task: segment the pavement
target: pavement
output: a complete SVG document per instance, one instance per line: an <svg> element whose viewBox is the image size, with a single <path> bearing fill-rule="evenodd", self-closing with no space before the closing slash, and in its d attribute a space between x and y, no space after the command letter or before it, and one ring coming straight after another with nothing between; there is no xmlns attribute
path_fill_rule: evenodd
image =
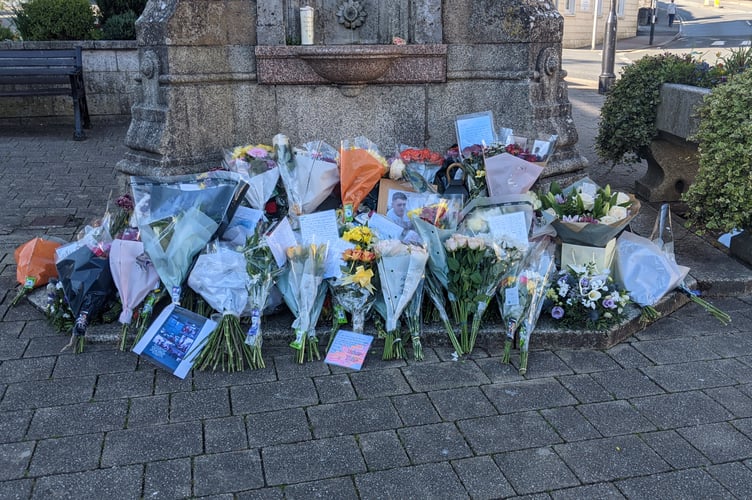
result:
<svg viewBox="0 0 752 500"><path fill-rule="evenodd" d="M288 347L265 346L266 369L232 374L196 372L181 380L131 353L120 353L112 343L87 344L84 354L59 353L69 338L54 331L31 303L8 307L15 281L14 247L43 233L70 239L82 225L101 215L116 181L114 167L124 153L125 122L96 123L85 142L71 141L72 125L0 126L0 367L0 497L45 499L158 498L528 498L532 499L619 498L752 498L752 294L748 270L706 241L683 236L680 261L712 247L705 260L693 263L693 272L709 289L712 302L732 315L732 323L725 327L692 303L683 306L608 349L538 349L531 352L527 376L518 375L516 354L512 366L500 363L501 340L490 338L468 359L454 362L448 347L427 345L424 361L381 361L379 342L359 373L319 363L296 364ZM598 162L592 144L603 97L585 86L571 85L569 91L581 152L590 159L589 176L628 189L644 170L644 165L605 165ZM740 278L719 286L726 273Z"/></svg>

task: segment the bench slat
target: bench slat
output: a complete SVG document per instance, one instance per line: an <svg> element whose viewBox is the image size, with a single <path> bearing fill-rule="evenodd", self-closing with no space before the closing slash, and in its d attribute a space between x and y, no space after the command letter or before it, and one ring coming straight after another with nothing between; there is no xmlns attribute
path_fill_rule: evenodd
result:
<svg viewBox="0 0 752 500"><path fill-rule="evenodd" d="M82 72L81 68L69 67L54 67L50 68L46 67L24 68L12 68L0 67L0 77L9 76L46 75L54 76L67 75L74 75Z"/></svg>

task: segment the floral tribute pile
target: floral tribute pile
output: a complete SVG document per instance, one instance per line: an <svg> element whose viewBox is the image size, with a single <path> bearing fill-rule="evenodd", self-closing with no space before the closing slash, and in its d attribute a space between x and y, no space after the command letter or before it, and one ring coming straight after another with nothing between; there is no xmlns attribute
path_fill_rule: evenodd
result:
<svg viewBox="0 0 752 500"><path fill-rule="evenodd" d="M190 361L194 369L232 371L264 368L262 318L286 308L291 312L290 348L299 363L321 360L321 343L327 351L340 330L377 335L384 340L383 359L423 358L422 333L424 318L440 319L457 358L473 353L482 324L497 330L505 348L504 362L510 362L513 346L520 348L519 372L526 373L531 335L542 312L555 323L571 329L607 329L623 320L631 302L629 293L608 270L587 261L556 271L556 240L601 248L627 226L641 208L633 196L600 187L586 179L564 189L554 183L545 193L530 191L544 167L541 160L552 156L554 142L533 141L526 147L518 136L503 143L448 149L445 153L403 146L389 159L366 137L346 138L336 147L317 140L293 148L285 135L276 135L271 144L242 145L226 152L222 165L209 172L166 178L132 177L131 192L71 242L36 242L32 246L48 249L43 255L24 250L17 251L19 296L47 282L50 322L71 334L71 345L82 351L88 323L118 318L123 325L120 349L127 350L151 341L166 367ZM161 309L181 312L162 320ZM321 321L331 321L331 329L317 327Z"/></svg>

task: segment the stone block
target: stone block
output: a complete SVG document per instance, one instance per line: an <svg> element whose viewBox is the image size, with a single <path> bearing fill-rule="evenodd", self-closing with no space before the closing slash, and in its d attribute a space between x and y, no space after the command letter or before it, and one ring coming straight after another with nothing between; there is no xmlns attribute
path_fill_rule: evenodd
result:
<svg viewBox="0 0 752 500"><path fill-rule="evenodd" d="M496 410L480 388L474 387L466 387L468 388L451 389L429 392L428 396L444 421L452 421L466 418L483 417L497 414Z"/></svg>
<svg viewBox="0 0 752 500"><path fill-rule="evenodd" d="M354 437L350 436L327 438L293 444L285 444L266 447L262 449L262 460L264 464L265 476L268 485L279 485L309 481L365 472L366 467Z"/></svg>
<svg viewBox="0 0 752 500"><path fill-rule="evenodd" d="M411 463L416 464L428 462L437 462L474 456L472 451L463 437L458 431L456 426L451 423L438 423L429 425L404 428L397 431L401 441L403 442Z"/></svg>
<svg viewBox="0 0 752 500"><path fill-rule="evenodd" d="M392 397L392 402L398 412L403 423L408 426L423 425L442 421L432 403L424 392Z"/></svg>
<svg viewBox="0 0 752 500"><path fill-rule="evenodd" d="M728 410L701 391L690 391L671 394L659 395L632 399L631 402L640 413L648 418L661 429L668 429L712 423L731 419L733 416Z"/></svg>
<svg viewBox="0 0 752 500"><path fill-rule="evenodd" d="M165 498L185 498L191 496L191 459L185 458L181 459L160 461L147 463L144 478L144 498L153 498L158 499Z"/></svg>
<svg viewBox="0 0 752 500"><path fill-rule="evenodd" d="M112 50L100 50L96 51L83 51L82 56L82 61L84 69L85 79L88 79L89 72L113 72L118 71L116 51Z"/></svg>
<svg viewBox="0 0 752 500"><path fill-rule="evenodd" d="M317 377L313 379L321 402L324 403L331 403L355 400L356 396L355 391L349 377L345 374L338 374L324 377Z"/></svg>
<svg viewBox="0 0 752 500"><path fill-rule="evenodd" d="M409 467L403 467L357 475L354 480L361 499L366 500L373 500L385 498L464 498L467 494L464 487L448 462L426 464Z"/></svg>
<svg viewBox="0 0 752 500"><path fill-rule="evenodd" d="M515 491L501 472L490 456L482 456L456 460L452 462L455 471L471 498L482 499L504 498L514 496Z"/></svg>
<svg viewBox="0 0 752 500"><path fill-rule="evenodd" d="M196 420L202 418L208 418L225 417L230 415L230 406L227 388L219 388L199 391L172 393L170 400L170 421L175 422L185 420Z"/></svg>
<svg viewBox="0 0 752 500"><path fill-rule="evenodd" d="M308 440L312 437L305 411L301 408L295 408L278 411L251 414L246 417L245 425L247 432L250 447L261 447L279 444L299 442Z"/></svg>
<svg viewBox="0 0 752 500"><path fill-rule="evenodd" d="M582 405L578 407L579 412L583 414L588 421L604 436L614 436L626 434L634 434L657 430L654 424L641 414L628 402L623 400L612 401Z"/></svg>
<svg viewBox="0 0 752 500"><path fill-rule="evenodd" d="M633 478L617 482L616 486L629 498L666 498L670 496L678 498L707 498L723 496L723 488L707 471L699 469L676 471L640 478Z"/></svg>
<svg viewBox="0 0 752 500"><path fill-rule="evenodd" d="M3 412L3 417L0 421L0 443L19 441L23 439L32 416L32 410L18 410L14 411Z"/></svg>
<svg viewBox="0 0 752 500"><path fill-rule="evenodd" d="M665 391L657 385L647 376L643 373L635 369L622 369L620 370L612 370L598 373L596 380L607 392L620 399L627 399L641 396L645 396L664 393Z"/></svg>
<svg viewBox="0 0 752 500"><path fill-rule="evenodd" d="M139 65L138 52L135 50L119 50L115 52L117 64L117 70L120 72L125 72L133 74L134 78L139 69Z"/></svg>
<svg viewBox="0 0 752 500"><path fill-rule="evenodd" d="M97 468L104 434L85 434L54 439L39 440L29 468L29 475L36 476L75 472Z"/></svg>
<svg viewBox="0 0 752 500"><path fill-rule="evenodd" d="M680 435L696 448L714 464L746 459L752 456L752 440L740 432L727 422L709 424L679 429L677 431Z"/></svg>
<svg viewBox="0 0 752 500"><path fill-rule="evenodd" d="M234 414L258 413L262 412L314 405L319 402L314 385L311 379L293 379L285 381L263 383L240 386L234 386L230 388L231 402Z"/></svg>
<svg viewBox="0 0 752 500"><path fill-rule="evenodd" d="M44 380L49 378L52 372L56 357L39 357L37 358L32 358L12 359L4 361L0 365L0 378L4 383L8 383L37 380Z"/></svg>
<svg viewBox="0 0 752 500"><path fill-rule="evenodd" d="M19 383L9 385L0 403L0 410L4 411L24 409L29 409L88 401L93 393L95 382L95 376L53 379Z"/></svg>
<svg viewBox="0 0 752 500"><path fill-rule="evenodd" d="M402 423L396 411L388 399L384 398L376 398L364 400L308 407L307 413L315 438L335 436L345 434L356 434L396 428L401 427Z"/></svg>
<svg viewBox="0 0 752 500"><path fill-rule="evenodd" d="M748 264L752 264L752 237L749 231L744 231L731 238L730 249L730 254Z"/></svg>
<svg viewBox="0 0 752 500"><path fill-rule="evenodd" d="M114 401L87 403L46 408L41 408L36 411L27 434L30 438L40 438L82 434L93 432L100 432L121 429L125 426L127 410L127 400L117 400Z"/></svg>
<svg viewBox="0 0 752 500"><path fill-rule="evenodd" d="M660 130L682 139L688 139L698 132L699 118L697 114L697 109L706 95L710 94L710 89L684 85L667 83L661 86L660 95L660 101L656 110L656 127Z"/></svg>
<svg viewBox="0 0 752 500"><path fill-rule="evenodd" d="M739 498L748 498L752 497L752 471L740 463L737 462L733 463L711 466L706 469L714 479L720 483L730 491L735 496Z"/></svg>
<svg viewBox="0 0 752 500"><path fill-rule="evenodd" d="M103 467L147 462L185 457L196 455L203 453L203 434L201 422L185 422L187 423L170 424L109 432L106 437L101 462Z"/></svg>
<svg viewBox="0 0 752 500"><path fill-rule="evenodd" d="M580 485L580 482L561 459L548 447L505 453L494 456L494 460L504 473L517 493L522 495L554 490ZM536 464L532 468L530 464Z"/></svg>
<svg viewBox="0 0 752 500"><path fill-rule="evenodd" d="M709 465L709 460L678 434L674 431L658 431L660 432L645 433L641 435L642 440L657 453L675 469L683 469L695 467L701 467Z"/></svg>
<svg viewBox="0 0 752 500"><path fill-rule="evenodd" d="M33 498L37 499L51 498L64 492L66 496L80 500L98 500L104 498L116 498L125 500L141 498L140 494L142 481L142 466L117 467L106 468L70 474L53 475L37 478L35 485Z"/></svg>
<svg viewBox="0 0 752 500"><path fill-rule="evenodd" d="M389 370L385 370L358 372L352 373L350 377L359 399L388 396L392 395L407 394L411 392L410 387L399 369L393 369Z"/></svg>
<svg viewBox="0 0 752 500"><path fill-rule="evenodd" d="M574 406L556 408L541 410L541 414L556 430L567 442L578 441L602 437L600 433L583 416Z"/></svg>
<svg viewBox="0 0 752 500"><path fill-rule="evenodd" d="M670 466L665 462L637 437L631 435L625 436L592 440L588 441L564 444L554 446L554 450L564 461L582 482L589 483L660 473L670 470Z"/></svg>
<svg viewBox="0 0 752 500"><path fill-rule="evenodd" d="M487 385L482 387L483 391L500 413L509 413L577 404L577 400L560 384L555 379L548 378L537 380L528 380L516 383Z"/></svg>
<svg viewBox="0 0 752 500"><path fill-rule="evenodd" d="M463 420L457 422L457 426L476 454L498 453L528 448L547 446L563 442L562 440L549 424L537 412L526 412L520 413ZM514 428L514 432L509 431Z"/></svg>
<svg viewBox="0 0 752 500"><path fill-rule="evenodd" d="M199 496L214 495L235 492L264 486L264 481L261 460L258 449L206 455L202 455L194 459L193 473L194 481L194 495Z"/></svg>
<svg viewBox="0 0 752 500"><path fill-rule="evenodd" d="M231 451L243 450L248 448L248 442L245 423L242 417L237 416L204 420L204 430L205 448L207 453L217 453Z"/></svg>
<svg viewBox="0 0 752 500"><path fill-rule="evenodd" d="M0 444L0 481L5 481L24 477L34 449L34 442L28 441L14 443Z"/></svg>
<svg viewBox="0 0 752 500"><path fill-rule="evenodd" d="M332 500L345 500L358 497L352 478L344 477L287 485L284 489L284 498L291 500L297 499L326 498ZM265 495L264 500L270 498Z"/></svg>
<svg viewBox="0 0 752 500"><path fill-rule="evenodd" d="M403 373L414 390L419 392L466 387L472 387L490 382L483 372L473 362L464 362L462 363L446 363L426 365L411 365L403 369Z"/></svg>
<svg viewBox="0 0 752 500"><path fill-rule="evenodd" d="M359 444L369 470L371 471L405 466L411 463L397 435L394 431L378 431L376 432L361 434L358 437Z"/></svg>
<svg viewBox="0 0 752 500"><path fill-rule="evenodd" d="M671 392L710 388L724 386L733 385L737 382L715 369L714 362L703 361L699 362L685 363L646 367L642 369L645 374L662 387Z"/></svg>

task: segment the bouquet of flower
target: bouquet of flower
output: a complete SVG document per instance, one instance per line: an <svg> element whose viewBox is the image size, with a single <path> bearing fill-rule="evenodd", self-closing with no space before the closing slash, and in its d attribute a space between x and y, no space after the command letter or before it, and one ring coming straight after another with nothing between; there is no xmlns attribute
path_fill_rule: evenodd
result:
<svg viewBox="0 0 752 500"><path fill-rule="evenodd" d="M459 222L462 201L462 197L453 195L443 196L429 193L417 194L410 193L408 196L407 216L412 220L416 218L421 219L440 229L455 230Z"/></svg>
<svg viewBox="0 0 752 500"><path fill-rule="evenodd" d="M419 246L405 244L397 240L383 240L374 245L374 250L379 256L378 264L380 283L386 311L385 320L386 337L382 359L406 359L406 353L398 327L398 320L410 302L423 279L425 266L428 260L428 254L425 249Z"/></svg>
<svg viewBox="0 0 752 500"><path fill-rule="evenodd" d="M125 351L128 332L134 315L134 310L159 283L159 277L154 267L145 252L143 242L135 241L116 239L111 246L109 262L112 278L118 291L123 308L119 320L122 325L120 351Z"/></svg>
<svg viewBox="0 0 752 500"><path fill-rule="evenodd" d="M245 344L249 346L251 351L251 360L250 364L252 368L264 368L265 364L262 355L262 338L261 317L267 304L270 293L276 279L282 270L276 265L276 261L270 248L262 238L261 233L257 231L253 237L249 239L243 253L246 260L246 270L249 278L248 285L248 305L251 324L245 336Z"/></svg>
<svg viewBox="0 0 752 500"><path fill-rule="evenodd" d="M135 215L145 249L172 298L173 303L179 303L182 284L191 269L195 257L220 230L220 226L231 219L238 202L244 195L247 184L242 182L237 174L224 171L213 171L202 174L160 178L132 177L131 183L136 203Z"/></svg>
<svg viewBox="0 0 752 500"><path fill-rule="evenodd" d="M377 254L372 251L373 234L370 229L364 226L359 226L343 233L343 239L356 245L355 248L345 250L342 255L345 264L342 268L342 274L338 277L329 281L331 291L334 304L334 319L335 325L329 340L328 350L339 326L347 322L344 312L350 313L354 332L363 333L365 319L374 303L376 275L374 271L376 267Z"/></svg>
<svg viewBox="0 0 752 500"><path fill-rule="evenodd" d="M403 148L396 157L390 164L389 177L394 180L408 180L416 192L436 192L435 187L431 185L435 182L436 175L443 165L444 159L441 154L427 149L407 148Z"/></svg>
<svg viewBox="0 0 752 500"><path fill-rule="evenodd" d="M165 289L158 282L156 287L149 292L144 299L138 312L134 328L135 330L135 337L131 347L132 348L140 341L147 329L156 306L166 295Z"/></svg>
<svg viewBox="0 0 752 500"><path fill-rule="evenodd" d="M420 361L424 359L424 357L421 340L422 326L422 307L425 285L425 278L419 284L405 311L405 320L413 349L413 356L415 360Z"/></svg>
<svg viewBox="0 0 752 500"><path fill-rule="evenodd" d="M290 149L289 140L286 136L279 134L272 138L280 170L280 174L287 194L289 213L294 221L297 216L314 212L318 207L332 192L339 181L339 173L337 165L338 154L335 148L322 141L315 141L304 144L301 148L296 148L294 152Z"/></svg>
<svg viewBox="0 0 752 500"><path fill-rule="evenodd" d="M452 165L458 165L461 169L464 176L464 184L468 193L467 203L477 197L487 195L486 172L485 168L482 145L472 145L464 148L461 153L456 147L452 148L447 152L447 156L452 163L447 169L447 174L452 177L459 174L455 171L452 175ZM448 178L447 183L451 185L453 179Z"/></svg>
<svg viewBox="0 0 752 500"><path fill-rule="evenodd" d="M249 204L257 210L264 210L266 203L273 195L281 172L277 167L277 163L274 159L272 146L261 144L236 147L230 152L225 153L224 163L227 170L237 173L248 186L245 196Z"/></svg>
<svg viewBox="0 0 752 500"><path fill-rule="evenodd" d="M287 254L287 266L280 276L278 285L286 303L291 311L296 317L292 325L295 333L295 340L289 345L297 351L296 359L299 364L304 362L307 348L307 355L308 361L312 361L314 357L319 360L318 340L315 329L326 293L326 288L323 282L328 244L318 245L312 244L288 247Z"/></svg>
<svg viewBox="0 0 752 500"><path fill-rule="evenodd" d="M473 349L482 317L502 278L509 270L521 260L522 252L516 247L506 245L503 241L499 244L483 237L471 237L456 233L443 243L447 253L447 264L449 271L448 289L457 299L451 303L455 321L460 327L460 344L464 353L469 354ZM473 315L472 326L468 328L469 315Z"/></svg>
<svg viewBox="0 0 752 500"><path fill-rule="evenodd" d="M525 156L516 156L506 152L506 148L499 145L488 147L484 152L484 163L486 174L486 180L489 196L494 196L510 194L522 194L529 190L543 171L543 167L535 164Z"/></svg>
<svg viewBox="0 0 752 500"><path fill-rule="evenodd" d="M608 273L597 273L594 262L581 266L571 266L567 269L559 272L546 295L548 300L547 311L555 321L566 327L579 329L583 328L591 330L604 330L622 320L625 307L631 302L628 292L621 290Z"/></svg>
<svg viewBox="0 0 752 500"><path fill-rule="evenodd" d="M540 196L544 215L550 218L560 238L567 243L587 245L603 247L624 228L639 213L640 203L634 197L621 192L612 191L610 187L600 188L588 179L584 179L563 190L555 182L551 184L549 192Z"/></svg>
<svg viewBox="0 0 752 500"><path fill-rule="evenodd" d="M555 267L554 260L555 244L548 239L543 239L533 251L526 274L527 281L526 286L528 290L525 313L519 331L519 342L520 356L519 375L525 375L527 370L529 346L529 339L540 315L550 277Z"/></svg>
<svg viewBox="0 0 752 500"><path fill-rule="evenodd" d="M35 288L45 285L53 278L57 278L57 271L55 265L56 256L55 251L60 247L61 243L50 239L37 237L17 247L14 252L14 257L16 264L16 279L21 286L17 294L11 302L11 306L15 306L20 300Z"/></svg>
<svg viewBox="0 0 752 500"><path fill-rule="evenodd" d="M345 222L350 222L356 213L359 205L378 182L380 178L388 172L389 168L387 161L380 153L376 145L363 136L352 139L346 139L342 141L340 155L340 185Z"/></svg>
<svg viewBox="0 0 752 500"><path fill-rule="evenodd" d="M117 208L115 213L112 217L110 227L110 235L117 236L122 232L130 227L130 222L134 207L133 197L128 193L127 193L117 198L116 203Z"/></svg>
<svg viewBox="0 0 752 500"><path fill-rule="evenodd" d="M449 289L449 280L447 262L447 255L443 242L451 236L452 231L439 229L425 220L413 218L413 222L416 230L421 238L428 254L428 270L425 274L425 288L431 301L439 315L457 355L461 356L463 352L455 333L446 310L444 291L446 291L450 302L454 303L457 299Z"/></svg>
<svg viewBox="0 0 752 500"><path fill-rule="evenodd" d="M240 324L240 317L248 302L249 277L246 271L246 260L243 254L223 246L218 246L214 252L200 254L188 279L188 285L205 299L212 308L222 314L222 319L206 339L193 349L201 349L195 359L195 365L200 371L210 368L215 372L219 366L225 372L243 371L245 362L253 368L257 368L250 345L245 344L245 333Z"/></svg>
<svg viewBox="0 0 752 500"><path fill-rule="evenodd" d="M62 349L74 346L74 352L79 353L83 351L86 330L91 319L101 312L109 299L114 293L114 286L107 255L96 255L86 244L56 262L56 267L66 300L75 320L72 330L70 343Z"/></svg>

